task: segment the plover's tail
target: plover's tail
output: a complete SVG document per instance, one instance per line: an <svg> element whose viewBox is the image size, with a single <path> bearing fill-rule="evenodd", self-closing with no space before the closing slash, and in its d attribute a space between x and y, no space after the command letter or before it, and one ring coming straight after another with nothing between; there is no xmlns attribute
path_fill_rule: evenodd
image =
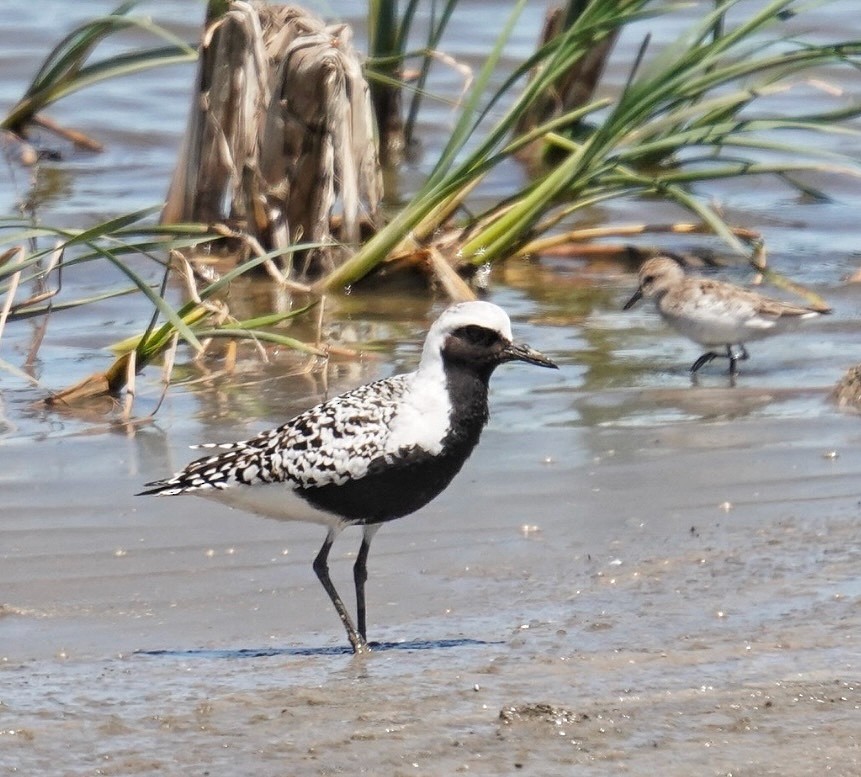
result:
<svg viewBox="0 0 861 777"><path fill-rule="evenodd" d="M173 495L182 492L179 490L174 490L170 485L170 480L161 480L159 481L153 481L145 484L145 490L135 493L134 496L155 495Z"/></svg>
<svg viewBox="0 0 861 777"><path fill-rule="evenodd" d="M177 495L183 493L208 489L222 489L228 487L228 483L193 483L188 481L187 477L187 473L184 471L170 478L145 483L145 490L135 494L135 496L151 495L170 496Z"/></svg>
<svg viewBox="0 0 861 777"><path fill-rule="evenodd" d="M260 470L255 456L258 452L251 450L245 442L227 444L207 444L194 447L220 449L219 453L196 460L171 477L146 483L147 489L135 495L153 495L170 496L188 492L214 489L222 490L238 482L249 483L258 476Z"/></svg>

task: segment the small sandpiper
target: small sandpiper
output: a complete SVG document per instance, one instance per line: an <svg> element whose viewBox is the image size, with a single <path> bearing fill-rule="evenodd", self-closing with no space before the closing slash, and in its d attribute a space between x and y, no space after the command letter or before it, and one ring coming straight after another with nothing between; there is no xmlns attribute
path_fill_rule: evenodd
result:
<svg viewBox="0 0 861 777"><path fill-rule="evenodd" d="M788 304L726 282L698 277L687 277L681 264L668 256L656 256L646 261L639 270L639 288L622 308L627 310L643 297L655 299L656 307L664 320L684 336L710 349L718 348L722 351L710 350L700 356L689 369L693 374L717 357L729 358L729 374L734 377L737 372L737 361L749 359L744 343L769 337L794 328L802 321L818 317L831 311Z"/></svg>
<svg viewBox="0 0 861 777"><path fill-rule="evenodd" d="M509 318L501 308L488 302L476 301L452 305L439 316L427 334L417 371L369 383L305 411L283 425L246 441L198 446L218 451L195 461L170 478L149 483L143 494L173 495L191 493L279 520L304 520L323 524L329 530L312 566L341 619L354 652L367 651L365 589L370 542L382 523L416 512L446 488L473 450L488 419L488 383L493 370L503 362L520 361L544 367L557 367L550 359L525 345L514 343ZM335 538L344 527L362 525L364 536L353 568L357 605L357 628L330 579L327 559Z"/></svg>

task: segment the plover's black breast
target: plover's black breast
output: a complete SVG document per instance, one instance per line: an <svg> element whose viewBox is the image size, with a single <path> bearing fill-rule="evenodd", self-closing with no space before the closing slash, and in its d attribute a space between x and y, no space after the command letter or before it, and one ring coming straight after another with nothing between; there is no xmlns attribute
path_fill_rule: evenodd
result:
<svg viewBox="0 0 861 777"><path fill-rule="evenodd" d="M349 522L378 523L401 517L421 508L446 488L471 454L488 419L486 383L472 375L449 375L437 385L422 386L420 378L414 377L406 392L401 396L396 411L389 416L389 433L383 436L377 457L369 457L361 477L300 488L297 492L311 504L321 509L340 515ZM429 412L435 403L438 413Z"/></svg>

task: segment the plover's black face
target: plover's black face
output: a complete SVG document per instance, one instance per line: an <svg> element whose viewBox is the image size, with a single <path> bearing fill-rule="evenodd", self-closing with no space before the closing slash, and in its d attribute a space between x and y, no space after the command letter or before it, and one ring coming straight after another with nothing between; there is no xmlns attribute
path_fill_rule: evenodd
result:
<svg viewBox="0 0 861 777"><path fill-rule="evenodd" d="M480 372L490 372L498 365L504 362L517 360L541 366L555 368L555 364L541 353L524 345L512 343L507 337L494 328L473 324L469 324L454 329L443 342L442 355L444 363L449 365L458 364L470 366Z"/></svg>
<svg viewBox="0 0 861 777"><path fill-rule="evenodd" d="M460 363L479 367L487 365L495 365L501 363L504 350L508 342L496 330L478 325L466 325L458 328L451 332L444 342L442 351L443 359L446 364Z"/></svg>

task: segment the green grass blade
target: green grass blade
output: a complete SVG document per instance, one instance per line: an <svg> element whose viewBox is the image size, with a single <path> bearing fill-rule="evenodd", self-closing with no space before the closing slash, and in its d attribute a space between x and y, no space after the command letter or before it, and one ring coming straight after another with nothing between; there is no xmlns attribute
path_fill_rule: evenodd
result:
<svg viewBox="0 0 861 777"><path fill-rule="evenodd" d="M48 105L69 94L99 81L155 67L193 60L196 56L195 49L168 31L146 19L124 16L135 3L124 3L111 15L93 20L79 27L60 41L49 54L22 97L0 124L2 128L15 131ZM116 55L93 65L85 66L86 61L98 44L113 34L131 28L140 29L168 42L170 46Z"/></svg>

